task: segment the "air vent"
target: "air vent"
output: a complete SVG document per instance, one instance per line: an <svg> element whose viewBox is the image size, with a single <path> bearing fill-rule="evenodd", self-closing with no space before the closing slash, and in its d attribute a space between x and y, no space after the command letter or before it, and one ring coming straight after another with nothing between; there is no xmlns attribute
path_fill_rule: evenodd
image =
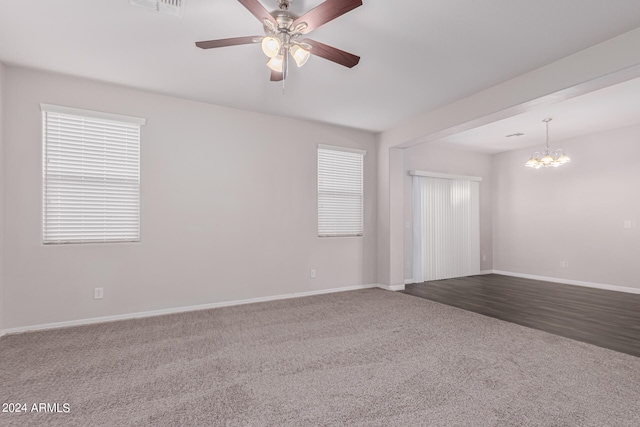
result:
<svg viewBox="0 0 640 427"><path fill-rule="evenodd" d="M184 6L187 0L128 0L131 4L144 7L148 9L180 17L182 17L184 12Z"/></svg>

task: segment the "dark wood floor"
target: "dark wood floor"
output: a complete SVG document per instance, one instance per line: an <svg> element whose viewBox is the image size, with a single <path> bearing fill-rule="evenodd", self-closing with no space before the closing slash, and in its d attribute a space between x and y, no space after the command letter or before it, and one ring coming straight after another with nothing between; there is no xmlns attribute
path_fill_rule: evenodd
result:
<svg viewBox="0 0 640 427"><path fill-rule="evenodd" d="M640 357L640 294L634 294L497 275L483 275L406 285L404 293L435 301L496 318Z"/></svg>

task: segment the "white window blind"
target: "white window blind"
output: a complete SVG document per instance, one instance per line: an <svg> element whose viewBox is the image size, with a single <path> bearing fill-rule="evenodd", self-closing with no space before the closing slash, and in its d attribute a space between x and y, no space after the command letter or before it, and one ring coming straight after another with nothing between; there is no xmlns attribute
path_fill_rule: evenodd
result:
<svg viewBox="0 0 640 427"><path fill-rule="evenodd" d="M480 273L479 214L479 178L455 176L443 179L444 174L430 174L426 176L413 170L413 281L417 283L428 281L475 275Z"/></svg>
<svg viewBox="0 0 640 427"><path fill-rule="evenodd" d="M363 157L367 151L323 145L319 145L318 150L318 235L322 237L333 236L359 236L363 234Z"/></svg>
<svg viewBox="0 0 640 427"><path fill-rule="evenodd" d="M140 126L145 123L144 119L50 105L41 104L43 115L43 242L47 244L113 242L140 241Z"/></svg>

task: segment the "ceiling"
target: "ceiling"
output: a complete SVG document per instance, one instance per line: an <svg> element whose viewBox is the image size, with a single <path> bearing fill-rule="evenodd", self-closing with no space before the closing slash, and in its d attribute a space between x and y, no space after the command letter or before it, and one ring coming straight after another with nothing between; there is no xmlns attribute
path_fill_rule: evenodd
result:
<svg viewBox="0 0 640 427"><path fill-rule="evenodd" d="M236 0L187 0L184 18L152 12L129 4L128 0L3 0L0 18L0 62L48 70L224 106L341 125L377 132L393 128L403 121L455 101L640 26L640 2L636 0L509 0L429 0L396 2L376 0L364 0L364 5L312 32L311 38L361 56L360 64L351 70L314 56L303 68L293 70L286 81L284 93L281 84L270 82L265 58L258 44L203 50L195 48L194 41L262 34L262 25ZM509 133L522 132L540 135L541 118L534 115L509 123ZM322 0L293 0L290 10L299 15L319 4ZM492 153L510 148L507 142L492 139L485 149ZM268 10L276 9L276 0L260 0ZM473 134L468 134L455 141L463 148ZM500 135L505 134L506 128L497 130Z"/></svg>
<svg viewBox="0 0 640 427"><path fill-rule="evenodd" d="M640 78L632 80L539 108L502 120L432 141L431 144L452 147L459 149L492 154L534 146L544 147L546 136L545 125L542 120L546 118L553 118L549 124L550 144L554 149L554 141L566 140L582 136L640 124ZM520 132L525 135L507 137Z"/></svg>

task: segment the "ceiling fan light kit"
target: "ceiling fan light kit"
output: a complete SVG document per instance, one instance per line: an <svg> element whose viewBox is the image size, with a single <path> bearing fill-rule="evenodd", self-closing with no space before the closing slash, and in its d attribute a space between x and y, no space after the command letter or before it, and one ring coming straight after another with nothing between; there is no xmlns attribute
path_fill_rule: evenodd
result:
<svg viewBox="0 0 640 427"><path fill-rule="evenodd" d="M567 163L571 162L570 157L564 153L562 149L551 150L549 147L549 123L553 118L547 118L542 121L546 123L546 144L543 152L534 152L529 160L525 164L525 166L537 169L551 167L558 167Z"/></svg>
<svg viewBox="0 0 640 427"><path fill-rule="evenodd" d="M362 5L362 0L327 0L305 14L298 16L288 11L290 0L277 0L278 9L270 13L262 5L258 0L237 0L263 23L264 36L237 37L233 38L196 42L196 46L205 49L261 42L262 51L269 59L266 65L271 71L271 81L283 81L287 76L289 55L293 59L297 67L303 67L311 55L315 55L344 66L350 68L358 64L360 57L307 38L302 38L305 34L346 13Z"/></svg>

